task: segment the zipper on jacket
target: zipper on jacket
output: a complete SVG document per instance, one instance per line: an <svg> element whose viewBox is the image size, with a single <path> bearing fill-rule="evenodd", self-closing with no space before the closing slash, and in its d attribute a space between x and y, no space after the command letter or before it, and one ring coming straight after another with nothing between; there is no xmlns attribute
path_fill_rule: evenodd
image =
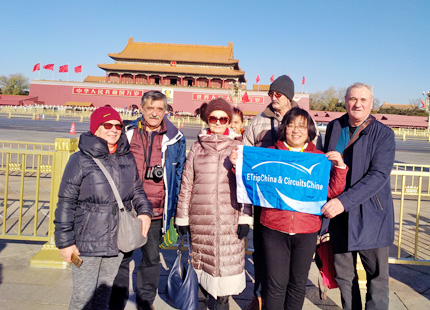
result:
<svg viewBox="0 0 430 310"><path fill-rule="evenodd" d="M384 209L381 203L377 194L375 196L377 203L379 206L381 210L385 210Z"/></svg>
<svg viewBox="0 0 430 310"><path fill-rule="evenodd" d="M220 276L220 267L221 269L220 260L220 250L219 252L220 246L220 242L219 229L215 228L216 234L216 242L217 246L216 248L217 254L216 252L217 261L216 268L219 270L216 270L216 276ZM216 181L217 179L216 186L216 213L217 221L220 221L219 198L219 173L220 169L217 169L217 176ZM219 164L221 161L221 155L222 154L218 153L218 161L217 165L219 168Z"/></svg>
<svg viewBox="0 0 430 310"><path fill-rule="evenodd" d="M294 212L291 212L291 233L294 233Z"/></svg>

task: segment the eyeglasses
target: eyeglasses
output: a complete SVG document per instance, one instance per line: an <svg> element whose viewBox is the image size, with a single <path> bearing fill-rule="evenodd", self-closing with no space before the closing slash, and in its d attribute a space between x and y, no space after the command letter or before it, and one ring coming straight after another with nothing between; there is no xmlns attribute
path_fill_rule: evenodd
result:
<svg viewBox="0 0 430 310"><path fill-rule="evenodd" d="M224 125L225 124L229 121L229 118L227 117L221 117L209 116L208 121L212 124L216 124L219 119L220 124Z"/></svg>
<svg viewBox="0 0 430 310"><path fill-rule="evenodd" d="M117 130L122 130L123 126L123 124L118 124L106 123L102 123L101 126L102 126L107 130L113 129L112 128L114 125L116 129Z"/></svg>
<svg viewBox="0 0 430 310"><path fill-rule="evenodd" d="M269 97L273 98L274 95L278 100L283 94L282 93L274 92L269 92L268 95Z"/></svg>
<svg viewBox="0 0 430 310"><path fill-rule="evenodd" d="M299 131L304 132L308 129L307 126L299 125L295 125L291 123L287 125L286 129L289 130L294 130L296 127Z"/></svg>

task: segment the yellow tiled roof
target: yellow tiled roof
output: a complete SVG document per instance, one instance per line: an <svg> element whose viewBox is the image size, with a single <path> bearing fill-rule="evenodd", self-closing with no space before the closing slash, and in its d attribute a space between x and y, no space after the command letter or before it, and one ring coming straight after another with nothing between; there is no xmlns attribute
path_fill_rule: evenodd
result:
<svg viewBox="0 0 430 310"><path fill-rule="evenodd" d="M231 64L238 63L238 60L235 60L233 54L233 45L230 41L228 46L191 45L185 44L152 43L144 42L133 42L133 38L130 38L127 45L121 53L111 53L107 54L114 59L134 59L174 61L205 63L220 63Z"/></svg>
<svg viewBox="0 0 430 310"><path fill-rule="evenodd" d="M415 105L407 104L394 104L386 103L384 102L382 106L378 109L386 109L393 108L401 110L412 110L416 108L416 106Z"/></svg>
<svg viewBox="0 0 430 310"><path fill-rule="evenodd" d="M135 64L116 63L112 64L99 64L98 67L104 70L118 71L137 72L156 72L161 73L187 75L197 74L201 75L222 76L226 76L237 77L244 76L245 72L240 70L224 69L219 68L197 67L174 66L170 66L139 64Z"/></svg>
<svg viewBox="0 0 430 310"><path fill-rule="evenodd" d="M269 91L270 87L270 85L266 85L262 84L261 85L257 84L253 84L253 90L255 91L259 90L260 91Z"/></svg>
<svg viewBox="0 0 430 310"><path fill-rule="evenodd" d="M83 80L86 82L104 82L106 78L102 76L88 76Z"/></svg>

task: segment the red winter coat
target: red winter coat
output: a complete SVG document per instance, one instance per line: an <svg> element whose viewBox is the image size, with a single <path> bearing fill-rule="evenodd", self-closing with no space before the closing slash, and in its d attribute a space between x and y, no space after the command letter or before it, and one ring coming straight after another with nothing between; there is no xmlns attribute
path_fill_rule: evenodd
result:
<svg viewBox="0 0 430 310"><path fill-rule="evenodd" d="M321 227L321 221L320 216L306 213L284 210L268 208L262 208L261 216L260 220L262 225L268 228L287 233L313 233L319 231ZM342 193L345 187L346 177L348 170L348 166L345 169L334 167L331 172L329 181L328 198L333 198ZM325 154L318 150L312 142L309 142L304 152L321 154ZM276 144L271 148L288 151L287 147L283 141L278 140Z"/></svg>

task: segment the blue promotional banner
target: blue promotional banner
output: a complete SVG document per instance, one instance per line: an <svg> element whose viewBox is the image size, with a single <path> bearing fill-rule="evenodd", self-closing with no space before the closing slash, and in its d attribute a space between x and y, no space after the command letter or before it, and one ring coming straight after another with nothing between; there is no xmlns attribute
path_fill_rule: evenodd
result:
<svg viewBox="0 0 430 310"><path fill-rule="evenodd" d="M239 203L249 203L263 207L302 212L318 215L321 215L321 209L327 200L328 184L330 173L331 163L324 154L318 154L280 150L246 146L239 146L239 155L236 164L237 198Z"/></svg>

